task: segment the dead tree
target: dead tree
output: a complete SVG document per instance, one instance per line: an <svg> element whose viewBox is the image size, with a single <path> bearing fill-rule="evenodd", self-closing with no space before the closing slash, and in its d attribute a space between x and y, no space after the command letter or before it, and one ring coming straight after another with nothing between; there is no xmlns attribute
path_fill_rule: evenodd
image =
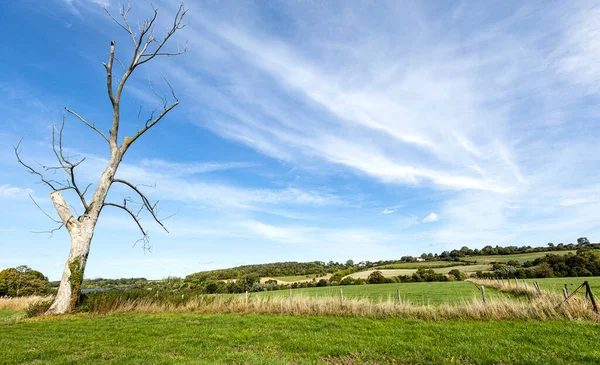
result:
<svg viewBox="0 0 600 365"><path fill-rule="evenodd" d="M128 19L130 7L121 7L116 18L105 6L104 9L109 17L127 33L133 44L133 57L127 65L122 62L115 56L115 42L111 41L107 63L103 64L106 71L106 86L113 113L111 126L108 136L98 127L67 107L60 126L52 126L52 148L59 165L53 166L33 166L24 162L20 154L21 141L14 148L17 159L30 173L35 175L51 190L50 197L60 219L53 219L49 214L43 213L60 225L55 230L65 227L70 235L71 249L66 263L57 295L47 314L58 314L72 311L79 301L84 273L95 228L102 210L106 207L117 208L125 211L134 221L141 232L144 245L148 243L148 233L140 221L140 214L145 210L163 229L167 230L157 215L156 203L152 204L136 184L114 177L123 158L134 142L157 124L174 108L178 105L178 99L167 81L173 101L161 97L162 102L157 111L151 113L148 119L140 125L139 114L137 132L132 136L119 139L119 129L121 122L121 97L126 84L134 71L140 66L160 56L172 56L179 55L187 51L186 47L172 51L166 51L165 46L175 33L185 26L184 19L187 11L181 3L173 21L163 38L157 38L154 31L159 10L153 7L153 15L139 24L137 32L133 30ZM86 159L73 159L65 150L63 143L63 133L65 122L65 115L70 115L97 133L109 146L110 155L106 166L90 198L86 195L91 185L81 188L76 179L76 170ZM125 198L122 203L108 202L107 196L111 186L116 183L130 189L139 199L139 206L135 206L133 199ZM79 217L63 197L62 191L72 191L83 208L83 213ZM115 60L122 69L122 77L116 77L113 68ZM64 174L65 179L60 181L54 178L57 172Z"/></svg>

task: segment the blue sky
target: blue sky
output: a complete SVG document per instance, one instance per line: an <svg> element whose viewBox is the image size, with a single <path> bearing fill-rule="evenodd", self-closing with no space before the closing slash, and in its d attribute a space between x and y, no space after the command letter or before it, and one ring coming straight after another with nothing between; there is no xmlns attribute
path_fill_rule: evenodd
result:
<svg viewBox="0 0 600 365"><path fill-rule="evenodd" d="M165 233L146 216L144 220L151 233L152 254L132 245L140 236L134 223L122 212L105 210L96 231L86 273L88 277L162 277L243 264L283 261L378 260L455 248L494 245L544 245L548 242L574 242L579 236L600 240L600 129L598 103L600 88L600 8L591 3L546 2L260 1L188 1L188 26L179 33L171 47L188 42L189 52L183 56L160 59L139 69L124 94L122 136L135 130L136 109L151 110L157 101L148 84L165 93L164 76L172 83L181 104L129 151L117 176L156 186L145 191L152 199L160 199L161 215L177 214L166 222L171 233ZM125 33L104 14L98 0L20 0L0 3L4 36L0 54L0 208L0 268L26 264L58 280L69 248L66 231L47 236L30 232L52 229L52 223L28 200L31 193L45 210L52 211L48 190L16 163L11 146L24 136L23 158L50 164L51 123L60 121L63 106L71 108L107 131L111 118L102 65L111 39L116 39L117 55L126 60L132 50ZM83 182L95 182L109 152L103 140L72 117L67 119L65 138L69 153L88 156L77 177ZM166 28L178 3L169 1L154 1L160 9L158 30ZM149 2L134 2L131 16L134 21L150 13ZM111 199L126 193L114 188ZM117 3L108 1L109 9L117 12Z"/></svg>

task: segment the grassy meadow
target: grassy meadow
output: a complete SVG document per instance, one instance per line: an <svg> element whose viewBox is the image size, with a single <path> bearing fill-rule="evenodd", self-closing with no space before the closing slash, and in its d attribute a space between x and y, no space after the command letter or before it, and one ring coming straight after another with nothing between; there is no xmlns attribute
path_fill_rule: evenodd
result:
<svg viewBox="0 0 600 365"><path fill-rule="evenodd" d="M480 264L487 264L495 262L501 263L505 263L514 260L520 262L532 261L537 258L542 257L548 254L561 255L565 255L569 253L574 253L575 255L576 251L552 251L548 252L538 252L518 254L506 255L488 255L467 257L463 258L466 261L474 261Z"/></svg>
<svg viewBox="0 0 600 365"><path fill-rule="evenodd" d="M398 319L376 319L333 317L312 317L222 314L214 315L180 314L131 314L102 316L69 316L22 321L14 324L0 324L0 356L3 364L27 364L32 363L55 364L83 363L98 364L360 364L600 364L600 324L588 322L547 321L533 323L527 321L429 321Z"/></svg>
<svg viewBox="0 0 600 365"><path fill-rule="evenodd" d="M513 295L488 287L488 304L481 303L479 288L473 283L459 281L343 286L344 302L339 301L339 287L293 289L291 301L287 290L251 294L247 302L244 295L204 295L177 306L143 299L129 302L120 300L103 314L96 312L52 317L16 318L33 299L0 300L0 364L64 364L75 363L98 364L501 364L600 364L600 317L593 314L583 300L573 300L569 306L556 307L562 300L558 293L564 282L576 284L588 279L594 288L600 287L600 278L561 278L557 279L536 279L543 288L553 292L540 295ZM395 302L396 290L401 290L402 303ZM97 294L118 297L124 292Z"/></svg>
<svg viewBox="0 0 600 365"><path fill-rule="evenodd" d="M368 299L374 301L384 301L397 298L397 290L400 290L401 300L416 305L424 305L453 304L471 300L480 295L478 289L474 284L464 281L455 281L453 282L435 282L401 283L370 285L360 285L325 287L301 288L292 290L292 296L313 297L340 297L340 288L342 289L344 298L349 299ZM250 293L251 296L264 297L289 297L289 290L279 290L266 292ZM492 297L497 294L491 293Z"/></svg>
<svg viewBox="0 0 600 365"><path fill-rule="evenodd" d="M542 290L547 290L562 295L562 289L566 283L570 294L575 289L585 281L589 282L591 289L600 304L600 277L577 277L575 278L553 278L531 279L525 279L528 284L532 283L537 280ZM586 290L582 288L579 292L583 296Z"/></svg>

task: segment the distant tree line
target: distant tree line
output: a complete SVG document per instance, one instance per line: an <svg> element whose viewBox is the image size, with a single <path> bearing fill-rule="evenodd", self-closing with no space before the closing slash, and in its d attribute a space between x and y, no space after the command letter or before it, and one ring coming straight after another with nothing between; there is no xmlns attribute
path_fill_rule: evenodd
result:
<svg viewBox="0 0 600 365"><path fill-rule="evenodd" d="M444 251L440 254L424 253L419 257L426 261L437 261L441 260L452 261L458 261L462 258L472 256L495 255L507 255L528 253L543 252L560 251L577 250L583 248L600 248L600 243L590 243L587 237L580 237L576 244L570 243L566 244L560 243L556 245L553 243L548 243L546 247L516 246L509 246L503 247L497 246L493 247L488 245L481 249L472 249L466 246L459 249L455 249L450 251ZM401 262L408 262L417 261L417 258L410 256L405 256L401 258Z"/></svg>
<svg viewBox="0 0 600 365"><path fill-rule="evenodd" d="M578 250L575 254L571 253L564 255L548 254L531 261L522 262L510 261L505 264L496 263L492 267L492 272L477 272L476 277L495 278L538 278L561 277L577 277L600 276L600 251L589 248L583 248Z"/></svg>

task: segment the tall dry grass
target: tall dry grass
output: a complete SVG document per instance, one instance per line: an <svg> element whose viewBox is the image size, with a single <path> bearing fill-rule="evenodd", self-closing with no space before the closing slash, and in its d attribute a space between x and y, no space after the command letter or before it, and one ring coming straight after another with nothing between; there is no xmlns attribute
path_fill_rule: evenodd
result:
<svg viewBox="0 0 600 365"><path fill-rule="evenodd" d="M575 298L566 305L560 305L561 298L551 293L541 293L529 298L519 299L509 298L495 299L484 304L481 300L473 299L456 305L426 306L417 306L406 303L399 303L392 300L377 303L366 299L346 299L342 302L339 298L321 298L296 296L292 298L251 296L248 300L242 296L201 296L190 299L182 303L166 303L147 298L99 303L89 312L93 314L126 313L199 313L203 314L226 313L249 314L272 314L306 316L336 316L382 318L398 318L432 320L542 320L557 319L584 320L600 322L600 316L591 310L591 306L578 298Z"/></svg>
<svg viewBox="0 0 600 365"><path fill-rule="evenodd" d="M40 302L52 300L52 296L29 296L27 297L19 297L7 299L8 298L0 298L0 310L7 310L22 311L26 310L29 306Z"/></svg>

